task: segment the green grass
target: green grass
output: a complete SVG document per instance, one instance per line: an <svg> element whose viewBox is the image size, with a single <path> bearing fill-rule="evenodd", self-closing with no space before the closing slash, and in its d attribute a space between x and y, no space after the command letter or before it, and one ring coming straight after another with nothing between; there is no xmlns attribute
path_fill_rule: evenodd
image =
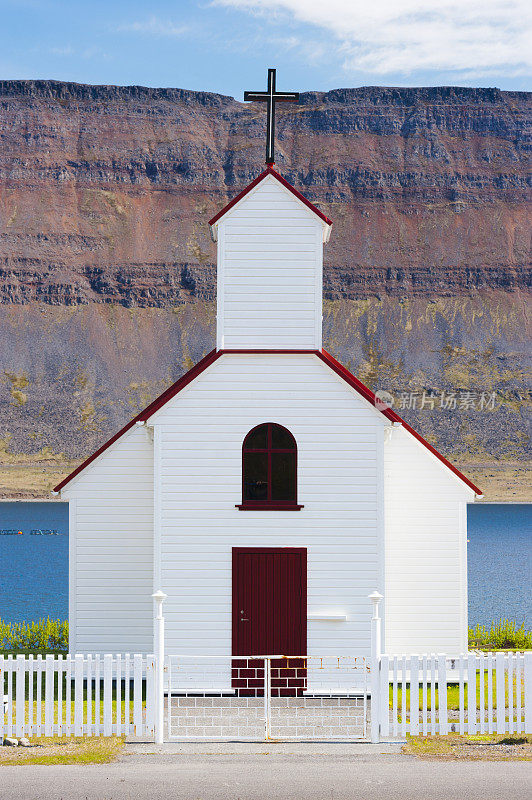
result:
<svg viewBox="0 0 532 800"><path fill-rule="evenodd" d="M102 764L114 762L124 746L124 740L120 737L32 737L32 748L0 748L0 765L56 765L79 764Z"/></svg>
<svg viewBox="0 0 532 800"><path fill-rule="evenodd" d="M46 655L53 655L54 657L61 656L65 658L66 654L65 650L54 650L31 648L33 649L6 649L4 650L0 649L0 655L6 657L10 655L15 659L17 655L22 655L26 656L32 655L35 657L40 654L44 660Z"/></svg>
<svg viewBox="0 0 532 800"><path fill-rule="evenodd" d="M113 726L118 720L118 708L120 711L120 721L124 724L126 706L126 702L123 698L120 702L117 701L115 692L113 688L112 709L112 716L111 718ZM61 710L62 725L66 726L66 720L68 707L67 702L63 699L60 709L58 700L54 700L53 722L54 726L59 720L58 712ZM88 710L90 710L93 725L95 719L97 708L96 702L94 699L89 704L84 696L83 703L83 715L82 720L83 724L88 723ZM31 724L35 726L37 722L38 712L37 700L34 700L32 705ZM74 711L75 709L74 700L70 701L70 724L73 731L74 728ZM25 706L25 723L30 725L30 708L29 703L26 699ZM11 717L13 726L16 718L16 701L13 701L11 708ZM133 718L133 701L130 700L128 704L129 708L129 720L131 726ZM41 727L45 722L44 698L41 704ZM100 711L99 715L100 723L103 719L103 699L100 699L99 707ZM7 725L7 716L4 716L4 725ZM143 708L145 711L145 702L143 699Z"/></svg>
<svg viewBox="0 0 532 800"><path fill-rule="evenodd" d="M125 717L126 702L125 698L126 686L125 676L122 676L120 700L117 699L117 687L116 680L112 681L112 692L111 699L113 723L117 721L117 709L120 709L121 720ZM39 679L41 684L41 723L44 723L45 674L44 672L39 675L34 672L32 676L33 691L32 721L37 720L37 689ZM88 722L87 711L90 707L93 721L96 709L95 686L91 687L91 694L87 697L87 681L83 682L83 722ZM67 677L64 671L61 677L61 714L64 725L66 719L68 706L66 701ZM54 720L58 721L59 701L59 674L55 671L53 675L54 699ZM12 719L15 720L16 708L16 695L17 675L14 671L11 675L12 687ZM25 721L29 722L30 705L29 700L29 677L25 677ZM100 675L100 719L103 719L103 705L104 701L103 676ZM72 672L70 711L70 717L73 725L74 715L74 689ZM8 694L8 677L7 672L0 681L0 689L3 689L3 694ZM36 655L35 651L14 652L4 651L3 655ZM146 696L146 682L142 681L142 705L145 710ZM129 720L133 719L133 710L132 689L131 689L129 705ZM64 652L56 651L48 654L64 656ZM43 667L45 661L43 657Z"/></svg>
<svg viewBox="0 0 532 800"><path fill-rule="evenodd" d="M473 628L469 628L468 643L470 648L493 650L521 650L532 649L532 631L525 629L524 623L517 628L516 620L502 619L497 622L492 622L489 629L484 626L478 625Z"/></svg>
<svg viewBox="0 0 532 800"><path fill-rule="evenodd" d="M43 619L36 622L8 623L0 619L0 651L4 650L18 653L29 652L50 653L54 651L63 652L68 651L68 620L59 620Z"/></svg>
<svg viewBox="0 0 532 800"><path fill-rule="evenodd" d="M53 720L58 721L58 711L61 710L62 721L65 725L68 707L66 696L67 679L64 673L62 677L61 694L61 706L59 706L58 675L56 672L53 677L54 683L54 709ZM111 696L112 716L113 723L117 721L117 709L120 709L120 714L122 721L125 717L126 702L125 695L126 687L124 678L121 682L120 701L117 697L117 690L116 679L112 683L112 692ZM87 682L83 684L83 723L88 721L87 712L90 708L93 721L97 707L93 688L88 698L87 691ZM37 699L37 682L40 676L33 674L33 700L31 712L32 721L36 721L38 712ZM12 673L12 720L15 721L16 707L16 688L17 674ZM29 697L29 683L26 678L25 685L25 721L29 723L30 708ZM41 723L44 723L45 674L41 674L40 678L41 682ZM74 714L74 689L73 681L71 686L70 717L73 726ZM100 719L103 719L103 709L104 699L103 682L100 678ZM133 702L131 689L128 704L130 722L133 718ZM146 684L143 680L142 689L142 707L146 708ZM3 683L3 693L7 694L8 679L6 673ZM0 689L2 684L0 680Z"/></svg>
<svg viewBox="0 0 532 800"><path fill-rule="evenodd" d="M450 711L459 711L460 690L459 684L450 683L447 687L447 706ZM480 681L480 672L476 671L476 708L480 707L481 694ZM484 688L483 697L485 710L487 709L489 697L487 682L489 682L485 671L483 684ZM492 700L493 708L496 708L496 677L495 670L492 670ZM410 701L411 697L410 684L406 682L406 709L410 711ZM401 711L402 685L398 683L397 692L397 698L398 710ZM465 679L463 688L464 694L464 707L467 708L468 702L468 685ZM427 709L431 711L431 686L427 683ZM508 675L505 673L505 702L508 709ZM524 709L524 677L521 675L521 705ZM435 688L435 709L439 710L439 697L438 684ZM423 693L421 685L419 691L418 709L422 709ZM392 687L390 683L389 694L389 708L393 707L393 692ZM516 688L514 684L513 691L513 706L515 709ZM467 678L466 672L463 679Z"/></svg>
<svg viewBox="0 0 532 800"><path fill-rule="evenodd" d="M0 651L15 653L33 654L59 653L68 651L68 620L51 620L47 618L36 622L8 623L0 619ZM490 628L478 625L468 631L469 648L492 650L517 650L532 649L532 631L525 629L524 623L518 627L516 620L502 619L497 622L492 622Z"/></svg>
<svg viewBox="0 0 532 800"><path fill-rule="evenodd" d="M68 645L68 621L43 619L36 623L24 623L17 625L10 625L0 620L0 655L11 656L15 659L17 655L32 656L42 655L44 661L46 655L65 656ZM66 700L67 677L63 672L61 686L61 704L59 708L59 676L54 672L54 722L59 719L58 710L65 725L68 709L72 726L74 718L74 687L71 685L71 700L69 710ZM112 721L116 724L118 712L122 721L125 717L126 708L125 693L125 678L122 679L121 700L117 700L117 690L116 681L112 681ZM88 721L87 713L89 708L94 721L96 702L93 696L88 702L87 693L87 685L85 681L83 688L83 723ZM33 702L31 710L32 725L37 721L37 688L39 677L35 672L32 677L33 687ZM29 723L30 710L29 699L29 678L25 679L25 721ZM16 714L16 705L15 701L17 677L16 673L11 674L13 701L11 711L13 722ZM41 724L44 724L44 697L45 675L41 673ZM3 686L3 693L7 694L8 679L7 672L0 681L0 690ZM103 685L100 679L100 720L103 719ZM82 763L84 749L82 748L76 762L49 761L49 763ZM133 719L133 703L131 699L128 704L129 720ZM143 682L143 691L142 704L145 709L145 682ZM87 756L92 760L94 755L91 751ZM35 761L31 763L48 763L47 761Z"/></svg>

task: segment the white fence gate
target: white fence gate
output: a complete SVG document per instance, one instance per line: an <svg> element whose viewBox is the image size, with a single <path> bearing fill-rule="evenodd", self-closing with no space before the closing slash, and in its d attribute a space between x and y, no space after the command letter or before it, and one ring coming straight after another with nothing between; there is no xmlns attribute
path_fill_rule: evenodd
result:
<svg viewBox="0 0 532 800"><path fill-rule="evenodd" d="M166 700L166 735L168 739L184 741L205 740L358 740L367 737L369 664L365 658L302 656L243 656L221 657L172 655L166 657L164 675L164 692Z"/></svg>
<svg viewBox="0 0 532 800"><path fill-rule="evenodd" d="M0 657L0 685L3 689L4 713L0 715L0 736L114 736L152 737L154 733L155 709L155 658L151 656L121 654L105 655L45 656Z"/></svg>

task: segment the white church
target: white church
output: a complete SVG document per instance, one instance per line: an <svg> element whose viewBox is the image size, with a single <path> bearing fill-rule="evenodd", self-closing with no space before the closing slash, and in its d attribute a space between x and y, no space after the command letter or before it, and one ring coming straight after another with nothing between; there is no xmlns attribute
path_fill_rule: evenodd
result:
<svg viewBox="0 0 532 800"><path fill-rule="evenodd" d="M270 654L333 656L369 656L371 605L367 596L376 590L383 595L383 653L467 652L467 507L481 491L354 376L322 348L322 252L331 232L331 221L275 170L270 159L265 170L209 222L217 247L217 328L215 348L55 488L69 504L70 557L69 578L70 652L154 652L153 592L161 589L165 594L166 653L224 656Z"/></svg>

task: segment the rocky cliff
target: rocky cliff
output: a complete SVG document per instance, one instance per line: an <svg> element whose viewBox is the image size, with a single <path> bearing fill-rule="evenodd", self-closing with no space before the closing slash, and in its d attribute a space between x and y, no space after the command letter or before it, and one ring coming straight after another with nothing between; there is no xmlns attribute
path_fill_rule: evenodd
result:
<svg viewBox="0 0 532 800"><path fill-rule="evenodd" d="M215 94L174 89L89 86L49 81L0 81L0 371L1 435L12 452L32 452L44 446L80 458L213 345L215 253L206 220L263 169L264 109ZM531 96L525 93L451 87L408 89L367 87L301 95L301 104L279 109L276 164L282 173L335 221L325 256L326 338L329 349L375 387L400 392L497 392L497 408L488 413L474 409L405 408L403 413L450 454L465 452L486 458L523 457L527 449L526 412L527 305L530 287L530 179L526 176L530 155Z"/></svg>

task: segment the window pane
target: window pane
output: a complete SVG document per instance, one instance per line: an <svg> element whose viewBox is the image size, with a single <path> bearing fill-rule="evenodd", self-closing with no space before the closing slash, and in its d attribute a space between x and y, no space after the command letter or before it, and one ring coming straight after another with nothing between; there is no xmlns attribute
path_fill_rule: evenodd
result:
<svg viewBox="0 0 532 800"><path fill-rule="evenodd" d="M289 453L277 453L273 452L271 456L272 474L271 478L272 482L272 492L271 497L272 501L296 501L296 457L295 452Z"/></svg>
<svg viewBox="0 0 532 800"><path fill-rule="evenodd" d="M261 425L249 433L245 441L245 449L267 448L267 424Z"/></svg>
<svg viewBox="0 0 532 800"><path fill-rule="evenodd" d="M280 426L276 425L272 425L272 448L294 448L294 441L291 435L287 430Z"/></svg>
<svg viewBox="0 0 532 800"><path fill-rule="evenodd" d="M243 500L267 500L267 453L255 453L245 452L243 458Z"/></svg>

